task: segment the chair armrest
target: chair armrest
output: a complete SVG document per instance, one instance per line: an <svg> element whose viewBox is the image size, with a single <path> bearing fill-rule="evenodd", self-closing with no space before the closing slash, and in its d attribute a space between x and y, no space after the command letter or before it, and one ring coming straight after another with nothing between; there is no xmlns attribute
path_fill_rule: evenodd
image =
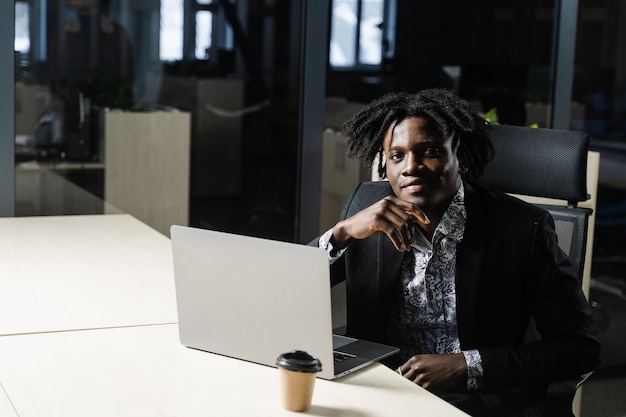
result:
<svg viewBox="0 0 626 417"><path fill-rule="evenodd" d="M577 378L566 379L552 382L548 385L547 393L544 403L543 415L546 417L560 417L562 416L573 417L572 405L576 391L590 376L592 371Z"/></svg>

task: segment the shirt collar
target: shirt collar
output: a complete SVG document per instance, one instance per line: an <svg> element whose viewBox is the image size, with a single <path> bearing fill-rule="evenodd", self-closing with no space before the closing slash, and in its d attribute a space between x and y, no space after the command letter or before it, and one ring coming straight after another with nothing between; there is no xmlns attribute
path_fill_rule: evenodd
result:
<svg viewBox="0 0 626 417"><path fill-rule="evenodd" d="M461 182L459 187L451 202L443 216L435 231L434 240L439 232L443 237L446 236L458 242L462 240L464 232L466 217L466 212L464 202L465 195L463 183Z"/></svg>
<svg viewBox="0 0 626 417"><path fill-rule="evenodd" d="M435 244L445 237L447 237L457 242L461 241L464 233L466 217L466 212L464 202L464 186L462 182L457 190L436 229L433 236L433 242ZM415 232L412 242L412 246L430 249L432 245L424 236L417 226L415 226Z"/></svg>

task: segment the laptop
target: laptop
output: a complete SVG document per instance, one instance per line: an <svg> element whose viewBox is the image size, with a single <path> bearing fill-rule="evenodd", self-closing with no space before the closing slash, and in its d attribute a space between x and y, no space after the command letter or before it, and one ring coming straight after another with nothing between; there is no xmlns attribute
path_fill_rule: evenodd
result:
<svg viewBox="0 0 626 417"><path fill-rule="evenodd" d="M188 347L274 367L276 358L282 353L294 350L303 350L320 359L323 368L318 377L329 380L343 376L396 353L398 348L332 334L331 294L328 257L324 250L309 246L175 225L171 229L171 234L180 342Z"/></svg>

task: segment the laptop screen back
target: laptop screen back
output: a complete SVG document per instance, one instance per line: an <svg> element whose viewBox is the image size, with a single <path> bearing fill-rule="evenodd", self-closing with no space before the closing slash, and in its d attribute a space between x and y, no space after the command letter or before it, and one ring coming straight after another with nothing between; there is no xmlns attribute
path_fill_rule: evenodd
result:
<svg viewBox="0 0 626 417"><path fill-rule="evenodd" d="M331 303L328 258L322 249L307 246L180 226L172 226L171 231L180 339L185 346L267 365L274 366L277 355L295 349L304 350L322 360L323 369L319 376L326 378L333 378Z"/></svg>

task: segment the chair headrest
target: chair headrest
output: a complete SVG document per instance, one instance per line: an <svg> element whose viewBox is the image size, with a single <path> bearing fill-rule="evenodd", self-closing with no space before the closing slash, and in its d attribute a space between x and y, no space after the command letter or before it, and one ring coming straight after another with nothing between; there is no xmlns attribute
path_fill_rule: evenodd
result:
<svg viewBox="0 0 626 417"><path fill-rule="evenodd" d="M580 202L588 199L586 184L587 156L590 137L586 132L501 125L491 125L490 131L494 149L494 158L487 166L483 175L476 182L485 187L509 193L566 200L570 202Z"/></svg>

